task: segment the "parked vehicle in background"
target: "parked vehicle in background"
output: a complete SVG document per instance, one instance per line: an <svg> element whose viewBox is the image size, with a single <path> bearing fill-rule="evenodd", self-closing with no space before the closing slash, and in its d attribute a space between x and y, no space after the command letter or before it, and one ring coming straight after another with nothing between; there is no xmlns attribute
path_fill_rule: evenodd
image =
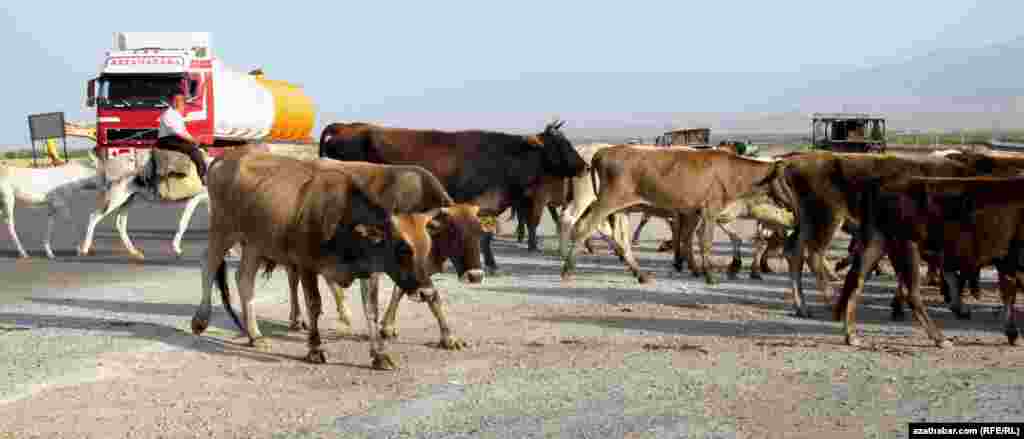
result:
<svg viewBox="0 0 1024 439"><path fill-rule="evenodd" d="M814 149L818 149L839 152L885 152L887 146L886 139L886 121L884 117L877 116L864 113L812 113L811 142Z"/></svg>

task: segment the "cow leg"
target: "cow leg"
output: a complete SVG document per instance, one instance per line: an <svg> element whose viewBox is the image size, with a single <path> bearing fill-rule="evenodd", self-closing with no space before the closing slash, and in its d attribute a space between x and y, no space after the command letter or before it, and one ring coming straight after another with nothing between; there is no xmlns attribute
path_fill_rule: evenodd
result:
<svg viewBox="0 0 1024 439"><path fill-rule="evenodd" d="M270 342L260 332L255 314L253 302L255 294L255 278L263 258L254 251L244 251L238 269L237 279L240 305L245 329L250 340L250 345L261 351L270 351ZM309 318L314 319L314 310L307 307L307 311L311 314ZM302 276L300 273L300 281Z"/></svg>
<svg viewBox="0 0 1024 439"><path fill-rule="evenodd" d="M336 332L340 334L350 334L352 331L352 316L346 304L346 297L345 295L346 289L339 284L330 280L326 280L327 284L332 291L334 297L338 319L338 324Z"/></svg>
<svg viewBox="0 0 1024 439"><path fill-rule="evenodd" d="M677 271L682 271L682 261L685 261L689 267L693 276L696 277L703 274L702 267L696 263L693 253L693 236L701 221L700 216L691 212L678 215L679 225L679 243L674 260Z"/></svg>
<svg viewBox="0 0 1024 439"><path fill-rule="evenodd" d="M448 350L461 350L467 346L466 342L453 335L448 320L443 301L440 294L434 294L428 301L428 305L438 323L440 331L440 336L439 347Z"/></svg>
<svg viewBox="0 0 1024 439"><path fill-rule="evenodd" d="M182 256L181 243L182 238L185 231L187 229L195 210L200 202L208 202L208 193L204 191L190 198L185 208L179 221L178 227L172 242L172 247L176 257L180 258Z"/></svg>
<svg viewBox="0 0 1024 439"><path fill-rule="evenodd" d="M777 254L781 255L785 244L786 236L786 230L780 227L772 232L772 234L768 239L766 245L766 249L759 263L761 272L764 273L771 273L775 271L768 265L768 260L773 254Z"/></svg>
<svg viewBox="0 0 1024 439"><path fill-rule="evenodd" d="M965 309L961 299L960 288L960 283L956 272L951 270L943 269L943 285L947 292L950 299L949 308L958 319L965 320L970 319L970 313L969 309ZM961 271L961 277L965 272Z"/></svg>
<svg viewBox="0 0 1024 439"><path fill-rule="evenodd" d="M701 210L701 217L704 224L701 236L701 247L702 265L704 269L705 282L711 286L718 283L713 271L713 266L711 256L711 246L713 241L714 231L714 223L715 219L718 215L718 211L706 207Z"/></svg>
<svg viewBox="0 0 1024 439"><path fill-rule="evenodd" d="M224 259L225 253L236 243L223 239L222 234L216 231L216 225L211 225L207 248L201 256L200 261L202 295L201 302L194 315L191 324L193 333L198 336L208 327L212 310L211 302L213 285L217 274L221 269L226 270Z"/></svg>
<svg viewBox="0 0 1024 439"><path fill-rule="evenodd" d="M649 283L653 274L642 272L632 252L632 247L629 243L629 216L624 212L618 212L612 216L613 242L616 253L621 254L621 258L633 274L641 284Z"/></svg>
<svg viewBox="0 0 1024 439"><path fill-rule="evenodd" d="M682 250L684 238L683 229L685 221L682 214L677 214L675 224L673 224L672 232L673 258L673 267L678 272L682 272L684 264L684 256ZM690 240L686 239L686 244L691 244Z"/></svg>
<svg viewBox="0 0 1024 439"><path fill-rule="evenodd" d="M631 242L632 245L638 245L640 240L640 235L643 228L649 221L651 216L650 214L644 213L641 218L633 234Z"/></svg>
<svg viewBox="0 0 1024 439"><path fill-rule="evenodd" d="M573 200L562 211L559 218L559 255L564 259L566 256L570 239L570 235L576 222L584 212L584 210L587 206L577 200ZM592 238L588 236L584 243L592 253L592 247L589 246L589 240Z"/></svg>
<svg viewBox="0 0 1024 439"><path fill-rule="evenodd" d="M549 204L547 207L548 211L553 223L555 224L556 229L556 233L560 234L561 230L561 225L559 220L560 216L558 209L554 206Z"/></svg>
<svg viewBox="0 0 1024 439"><path fill-rule="evenodd" d="M396 326L397 311L404 293L396 284L393 289L389 304L381 323L380 333L382 338L389 339L395 339L399 335Z"/></svg>
<svg viewBox="0 0 1024 439"><path fill-rule="evenodd" d="M539 238L537 234L537 230L542 219L544 210L547 204L546 198L539 196L531 200L527 214L526 221L528 236L528 252L539 252Z"/></svg>
<svg viewBox="0 0 1024 439"><path fill-rule="evenodd" d="M384 339L380 337L378 325L379 281L380 273L372 273L368 279L360 279L360 284L365 317L368 328L368 334L370 345L370 355L372 359L372 368L380 370L394 370L397 366L397 361L392 358L386 351L386 345Z"/></svg>
<svg viewBox="0 0 1024 439"><path fill-rule="evenodd" d="M494 233L485 231L481 238L481 248L483 255L486 270L488 276L495 276L499 275L498 267L493 253L492 244L494 237Z"/></svg>
<svg viewBox="0 0 1024 439"><path fill-rule="evenodd" d="M805 254L805 243L811 242L809 222L803 222L804 227L797 227L796 231L791 236L787 238L784 253L788 262L791 284L791 293L793 296L795 312L797 317L811 318L812 316L809 309L806 305L806 301L803 293L802 280L803 269Z"/></svg>
<svg viewBox="0 0 1024 439"><path fill-rule="evenodd" d="M883 242L876 238L863 243L863 248L854 254L850 270L847 273L839 301L832 309L834 320L843 320L846 337L846 343L851 346L860 346L862 342L856 333L856 321L855 314L861 293L862 293L867 272L876 260L881 257Z"/></svg>
<svg viewBox="0 0 1024 439"><path fill-rule="evenodd" d="M300 278L305 294L306 307L308 314L310 326L309 331L308 342L309 351L305 360L315 364L322 364L326 363L325 354L321 347L322 343L319 327L319 319L322 313L322 299L318 288L317 273L310 270L302 270L300 274Z"/></svg>
<svg viewBox="0 0 1024 439"><path fill-rule="evenodd" d="M308 327L303 319L299 303L298 293L299 279L299 273L297 268L289 265L286 269L288 278L290 310L289 323L289 330L295 331L308 329Z"/></svg>
<svg viewBox="0 0 1024 439"><path fill-rule="evenodd" d="M716 225L729 236L732 245L733 257L728 270L728 275L729 279L735 279L738 277L738 273L742 268L741 250L742 240L739 235L728 227L728 223L716 222Z"/></svg>
<svg viewBox="0 0 1024 439"><path fill-rule="evenodd" d="M939 348L948 348L953 346L952 342L944 337L941 331L927 313L927 309L921 297L920 290L921 281L919 272L921 261L920 251L916 243L904 241L893 245L887 245L887 253L899 280L905 285L908 302L915 318L925 329L928 335Z"/></svg>
<svg viewBox="0 0 1024 439"><path fill-rule="evenodd" d="M640 203L636 201L628 201L608 202L610 200L618 197L605 195L605 197L599 197L576 223L571 234L569 247L564 260L562 271L562 280L568 280L573 277L576 265L576 246L579 241L592 235L610 215L614 213ZM622 251L625 258L625 246L617 251ZM617 235L620 231L613 230L612 234ZM602 195L607 194L602 191ZM614 235L613 239L617 239Z"/></svg>
<svg viewBox="0 0 1024 439"><path fill-rule="evenodd" d="M1014 305L1017 287L1017 283L1020 281L1019 276L1008 274L1007 270L1000 269L997 273L1002 305L1003 303L1002 317L1004 325L1004 333L1007 337L1008 343L1013 346L1019 346L1023 343L1014 318Z"/></svg>
<svg viewBox="0 0 1024 439"><path fill-rule="evenodd" d="M980 269L971 272L967 278L971 294L976 300L981 300L980 277Z"/></svg>

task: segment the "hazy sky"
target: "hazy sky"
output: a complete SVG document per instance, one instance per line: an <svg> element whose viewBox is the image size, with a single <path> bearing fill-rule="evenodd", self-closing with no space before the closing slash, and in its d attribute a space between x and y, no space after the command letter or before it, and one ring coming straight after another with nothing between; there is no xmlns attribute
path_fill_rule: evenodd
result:
<svg viewBox="0 0 1024 439"><path fill-rule="evenodd" d="M403 126L529 130L541 127L544 118L560 113L587 114L600 119L602 112L687 111L745 111L742 103L778 95L780 87L798 87L802 82L842 71L893 62L939 49L981 47L1018 37L1024 5L1020 0L958 1L864 0L847 4L821 1L633 1L397 2L381 1L313 3L298 8L295 3L209 2L198 3L78 2L6 2L0 16L0 47L5 55L6 100L0 107L0 145L27 144L27 114L65 110L69 119L93 119L83 104L85 81L95 76L114 31L188 29L211 31L214 51L229 65L242 70L262 66L269 77L303 84L318 106L322 121L345 119L385 120ZM636 78L660 78L694 98L667 103L648 89L632 94ZM473 92L466 90L494 90L493 84L508 84L507 93ZM567 129L586 121L570 120ZM701 81L672 80L693 77Z"/></svg>

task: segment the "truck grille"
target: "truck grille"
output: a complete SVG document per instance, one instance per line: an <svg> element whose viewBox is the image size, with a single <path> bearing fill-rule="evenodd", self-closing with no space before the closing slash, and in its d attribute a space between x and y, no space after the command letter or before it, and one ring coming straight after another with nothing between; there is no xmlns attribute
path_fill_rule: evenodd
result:
<svg viewBox="0 0 1024 439"><path fill-rule="evenodd" d="M107 142L130 142L134 141L151 142L157 140L158 129L154 128L136 129L115 129L106 129Z"/></svg>

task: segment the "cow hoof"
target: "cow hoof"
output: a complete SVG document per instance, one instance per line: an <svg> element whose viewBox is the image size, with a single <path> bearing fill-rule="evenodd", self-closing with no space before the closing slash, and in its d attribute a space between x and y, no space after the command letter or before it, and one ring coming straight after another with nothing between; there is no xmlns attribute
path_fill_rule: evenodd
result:
<svg viewBox="0 0 1024 439"><path fill-rule="evenodd" d="M250 341L250 346L261 352L269 352L271 349L271 344L269 340L263 337L259 337Z"/></svg>
<svg viewBox="0 0 1024 439"><path fill-rule="evenodd" d="M439 343L440 348L447 350L456 351L462 350L468 346L466 342L454 336L448 336L442 338Z"/></svg>
<svg viewBox="0 0 1024 439"><path fill-rule="evenodd" d="M761 272L766 273L774 273L774 271L770 266L766 264L762 264L761 267Z"/></svg>
<svg viewBox="0 0 1024 439"><path fill-rule="evenodd" d="M191 324L193 334L197 336L202 334L208 327L210 320L197 317L193 317Z"/></svg>
<svg viewBox="0 0 1024 439"><path fill-rule="evenodd" d="M949 349L953 347L953 343L951 340L947 339L943 339L943 340L937 342L936 344L938 348L943 349Z"/></svg>
<svg viewBox="0 0 1024 439"><path fill-rule="evenodd" d="M805 318L809 319L813 318L813 316L809 309L797 307L795 310L795 316L799 318Z"/></svg>
<svg viewBox="0 0 1024 439"><path fill-rule="evenodd" d="M1018 347L1024 344L1024 340L1020 339L1019 332L1015 329L1006 329L1005 334L1008 339L1008 344L1012 346Z"/></svg>
<svg viewBox="0 0 1024 439"><path fill-rule="evenodd" d="M684 268L684 264L680 262L674 262L672 265L676 272L682 272Z"/></svg>
<svg viewBox="0 0 1024 439"><path fill-rule="evenodd" d="M183 252L180 250L174 250L174 255L176 259L181 259L183 256Z"/></svg>
<svg viewBox="0 0 1024 439"><path fill-rule="evenodd" d="M894 321L905 321L906 319L906 313L902 310L893 310L891 314L891 320Z"/></svg>
<svg viewBox="0 0 1024 439"><path fill-rule="evenodd" d="M737 280L739 276L738 277L738 273L729 271L727 274L727 278L730 280Z"/></svg>
<svg viewBox="0 0 1024 439"><path fill-rule="evenodd" d="M763 276L760 273L756 272L751 272L749 277L751 278L749 279L759 280L763 280Z"/></svg>
<svg viewBox="0 0 1024 439"><path fill-rule="evenodd" d="M397 328L391 327L382 327L380 330L380 335L384 340L392 339L396 339L398 335L398 331Z"/></svg>
<svg viewBox="0 0 1024 439"><path fill-rule="evenodd" d="M324 351L319 349L314 350L310 350L308 354L306 355L305 360L311 363L316 364L326 364L326 357Z"/></svg>
<svg viewBox="0 0 1024 439"><path fill-rule="evenodd" d="M846 340L846 344L849 346L856 347L860 347L863 345L863 341L860 337L851 335L847 335Z"/></svg>
<svg viewBox="0 0 1024 439"><path fill-rule="evenodd" d="M376 370L393 370L397 368L397 363L389 354L385 353L373 353L372 356L373 358L371 367Z"/></svg>
<svg viewBox="0 0 1024 439"><path fill-rule="evenodd" d="M644 274L639 274L637 277L639 283L642 284L648 284L653 282L653 274L650 274L646 273Z"/></svg>
<svg viewBox="0 0 1024 439"><path fill-rule="evenodd" d="M292 331L300 331L307 330L308 328L306 322L301 320L295 320L297 321L292 321L289 326L289 330Z"/></svg>
<svg viewBox="0 0 1024 439"><path fill-rule="evenodd" d="M971 314L970 310L964 309L955 311L954 312L958 320L970 320L971 318Z"/></svg>

